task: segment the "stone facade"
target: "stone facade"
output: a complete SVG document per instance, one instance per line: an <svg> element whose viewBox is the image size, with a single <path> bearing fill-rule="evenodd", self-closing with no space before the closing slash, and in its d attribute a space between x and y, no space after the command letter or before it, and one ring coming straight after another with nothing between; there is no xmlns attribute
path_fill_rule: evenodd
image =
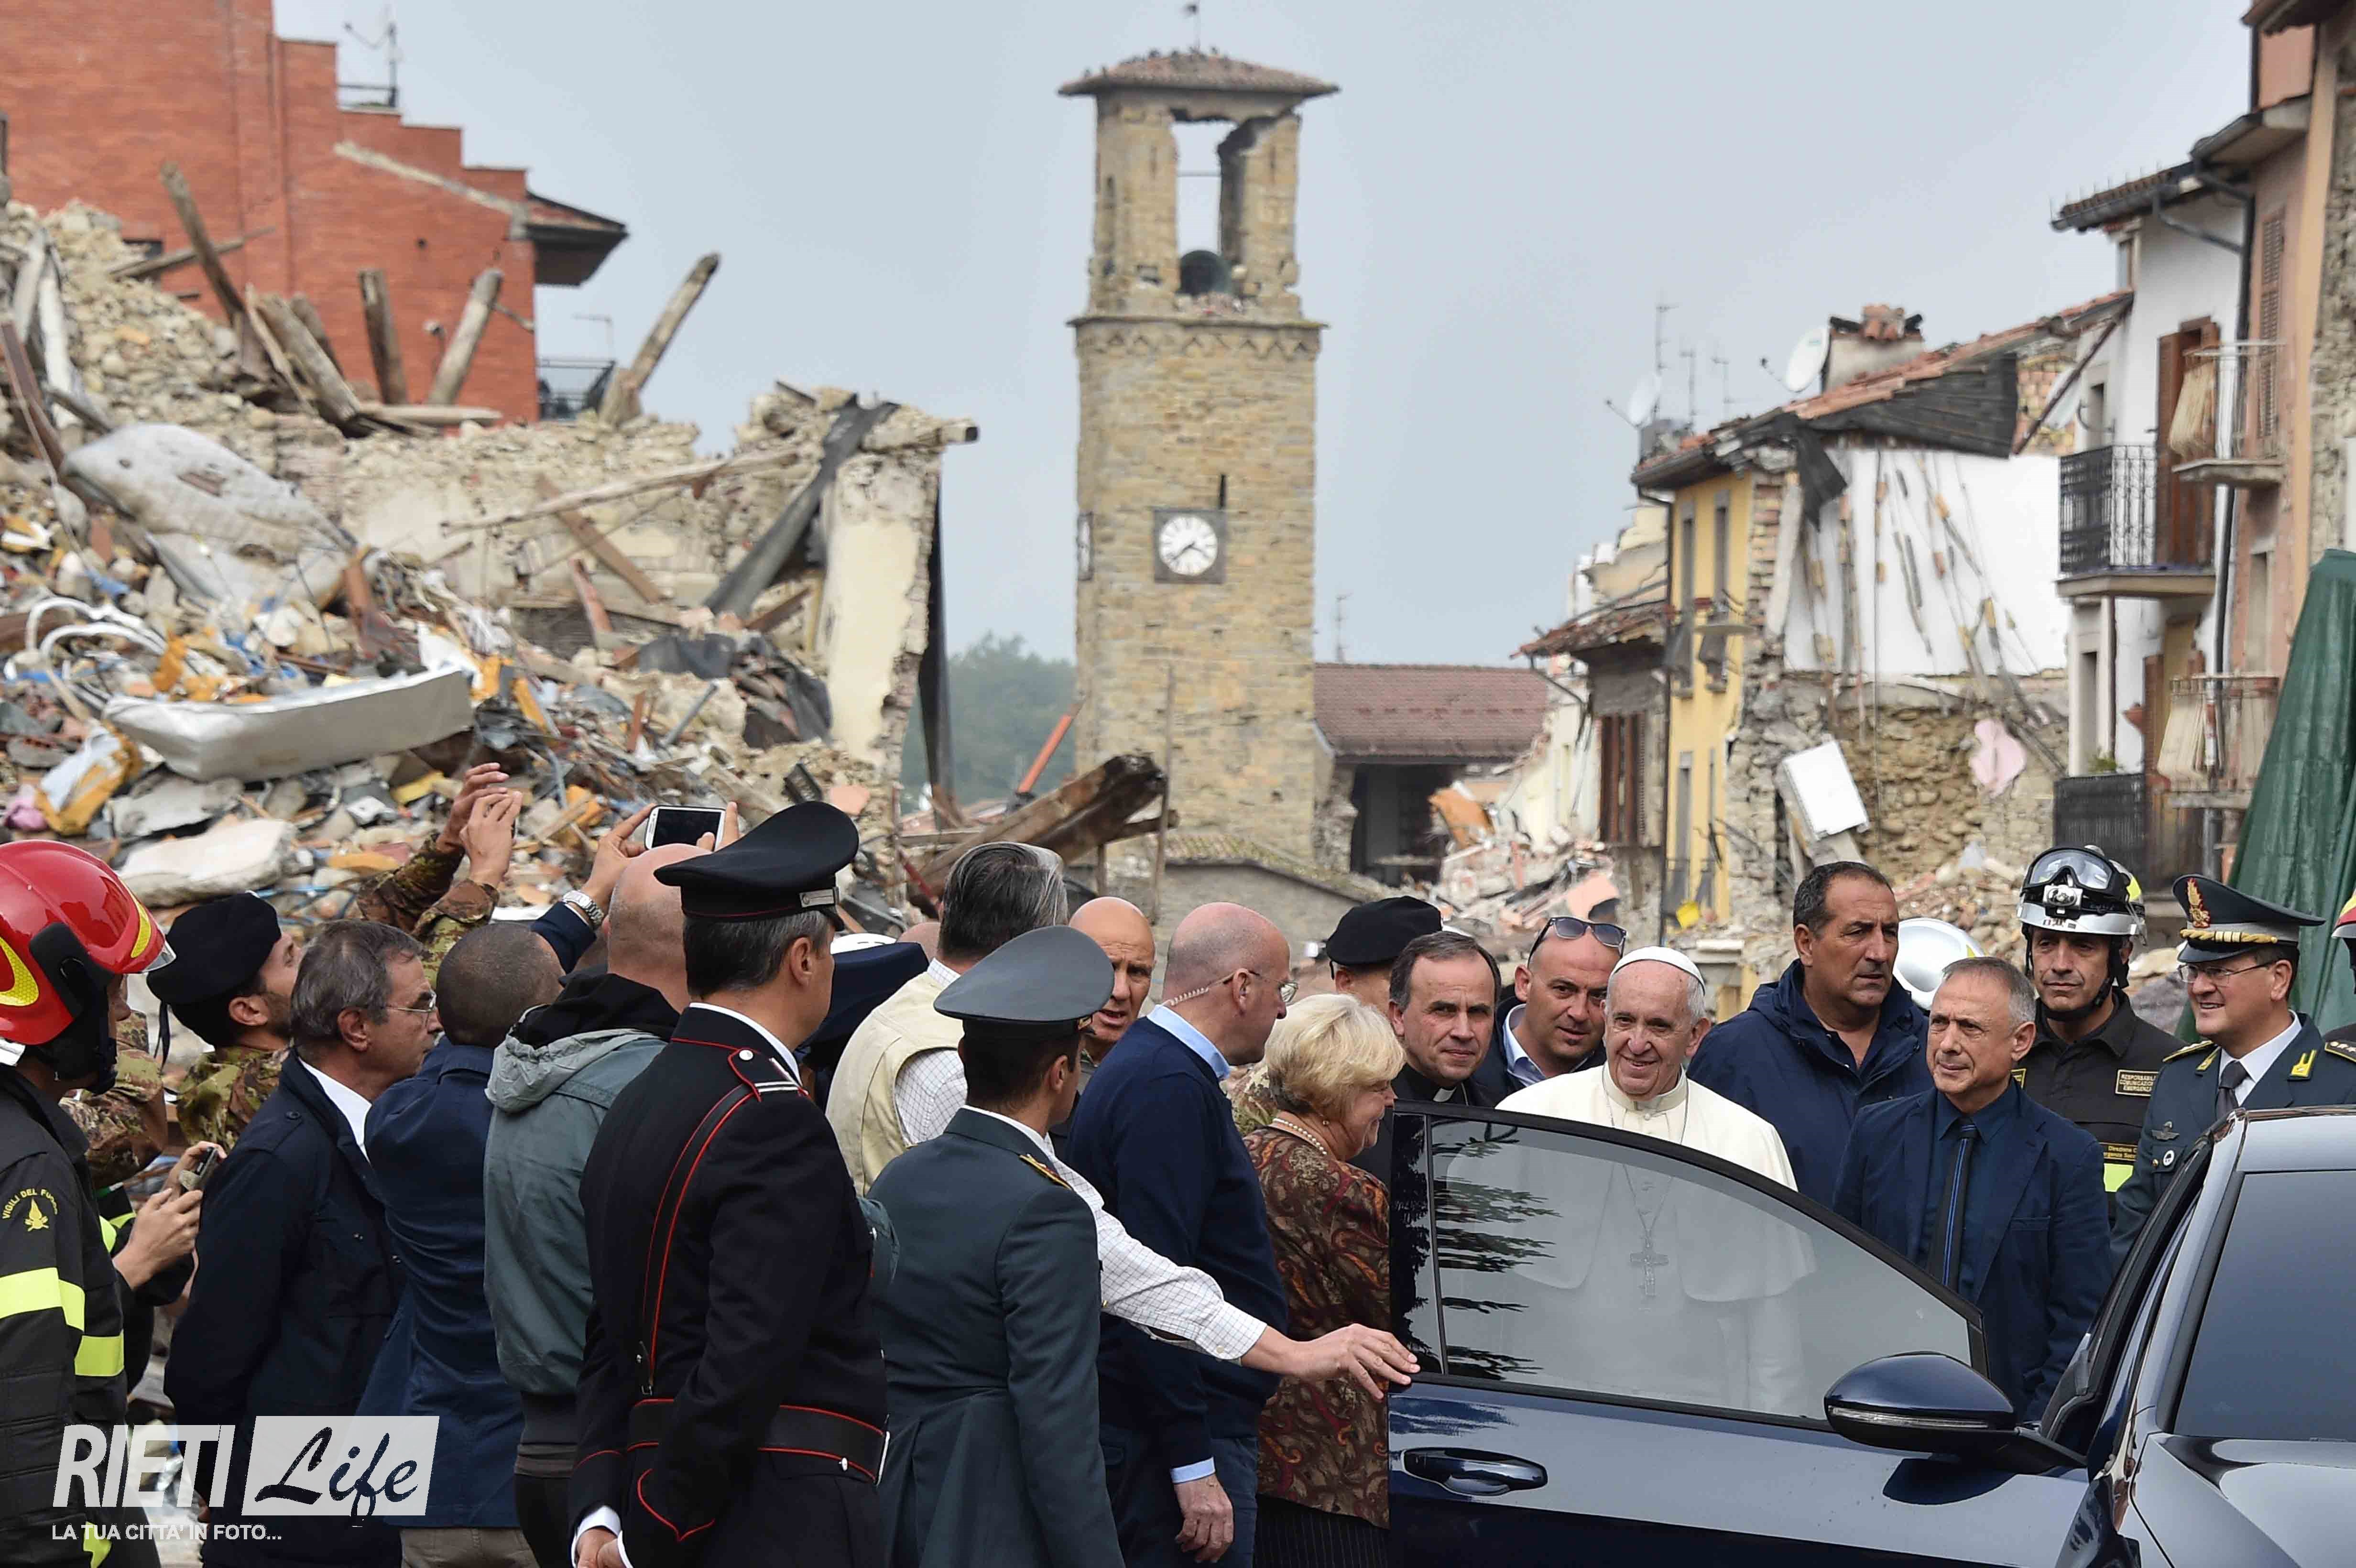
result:
<svg viewBox="0 0 2356 1568"><path fill-rule="evenodd" d="M1065 89L1098 101L1096 217L1087 314L1075 321L1080 395L1077 488L1080 566L1076 592L1077 755L1163 752L1168 731L1173 805L1187 828L1237 833L1289 854L1313 857L1322 779L1312 702L1315 365L1323 327L1301 317L1292 237L1299 123L1292 106L1323 87L1215 57L1159 57L1155 82L1139 85L1138 61ZM1182 293L1177 250L1175 123L1205 119L1237 123L1221 149L1221 250L1230 285ZM1164 581L1156 565L1156 530L1162 513L1193 508L1224 517L1223 559L1195 581Z"/></svg>

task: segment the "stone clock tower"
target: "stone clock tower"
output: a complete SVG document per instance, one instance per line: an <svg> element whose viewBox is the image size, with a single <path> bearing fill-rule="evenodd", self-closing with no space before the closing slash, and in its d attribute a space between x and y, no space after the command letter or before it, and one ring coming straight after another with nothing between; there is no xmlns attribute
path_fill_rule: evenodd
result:
<svg viewBox="0 0 2356 1568"><path fill-rule="evenodd" d="M1096 101L1094 231L1086 313L1075 319L1080 395L1076 538L1078 706L1075 754L1087 766L1115 752L1162 755L1165 721L1173 742L1174 804L1185 832L1223 832L1308 860L1322 758L1312 714L1314 371L1323 325L1302 318L1293 240L1300 103L1336 90L1306 77L1197 50L1141 57L1066 85L1062 94ZM1178 254L1176 122L1225 122L1235 127L1219 146L1219 250Z"/></svg>

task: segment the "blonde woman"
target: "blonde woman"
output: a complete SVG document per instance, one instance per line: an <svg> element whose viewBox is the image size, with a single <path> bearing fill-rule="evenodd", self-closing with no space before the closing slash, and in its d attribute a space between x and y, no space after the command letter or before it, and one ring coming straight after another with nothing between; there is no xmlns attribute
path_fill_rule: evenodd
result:
<svg viewBox="0 0 2356 1568"><path fill-rule="evenodd" d="M1391 1086L1406 1058L1386 1018L1346 994L1297 1001L1277 1025L1267 1048L1265 1090L1273 1117L1244 1138L1261 1182L1278 1273L1284 1283L1292 1334L1308 1338L1355 1323L1387 1331L1391 1325L1387 1191L1379 1180L1347 1162L1371 1146L1395 1097ZM1282 1384L1261 1413L1256 1562L1259 1568L1380 1568L1387 1561L1387 1458L1385 1414L1380 1403L1342 1379L1317 1384L1295 1380Z"/></svg>

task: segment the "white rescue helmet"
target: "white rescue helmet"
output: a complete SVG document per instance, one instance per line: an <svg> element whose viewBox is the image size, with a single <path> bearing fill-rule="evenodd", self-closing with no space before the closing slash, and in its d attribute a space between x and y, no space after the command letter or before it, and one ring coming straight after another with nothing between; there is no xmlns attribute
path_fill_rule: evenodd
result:
<svg viewBox="0 0 2356 1568"><path fill-rule="evenodd" d="M1986 955L1966 932L1950 923L1928 917L1914 917L1901 921L1894 976L1922 1008L1929 1008L1948 966L1958 960Z"/></svg>
<svg viewBox="0 0 2356 1568"><path fill-rule="evenodd" d="M2113 937L2139 938L2145 930L2145 912L2139 882L2130 871L2096 847L2064 847L2048 849L2030 863L2021 891L2017 918L2024 928Z"/></svg>

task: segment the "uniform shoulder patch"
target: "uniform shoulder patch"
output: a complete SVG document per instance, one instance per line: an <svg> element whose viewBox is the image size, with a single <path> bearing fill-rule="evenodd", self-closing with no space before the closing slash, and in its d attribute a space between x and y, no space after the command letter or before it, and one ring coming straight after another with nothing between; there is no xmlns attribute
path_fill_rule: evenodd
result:
<svg viewBox="0 0 2356 1568"><path fill-rule="evenodd" d="M2200 1041L2188 1045L2182 1046L2168 1054L2162 1059L2164 1062L2170 1062L2211 1049L2210 1042Z"/></svg>
<svg viewBox="0 0 2356 1568"><path fill-rule="evenodd" d="M2356 1042L2341 1041L2327 1041L2323 1049L2329 1053L2356 1062Z"/></svg>
<svg viewBox="0 0 2356 1568"><path fill-rule="evenodd" d="M1019 1157L1023 1163L1057 1186L1068 1188L1069 1184L1050 1166L1034 1156L1025 1154Z"/></svg>

